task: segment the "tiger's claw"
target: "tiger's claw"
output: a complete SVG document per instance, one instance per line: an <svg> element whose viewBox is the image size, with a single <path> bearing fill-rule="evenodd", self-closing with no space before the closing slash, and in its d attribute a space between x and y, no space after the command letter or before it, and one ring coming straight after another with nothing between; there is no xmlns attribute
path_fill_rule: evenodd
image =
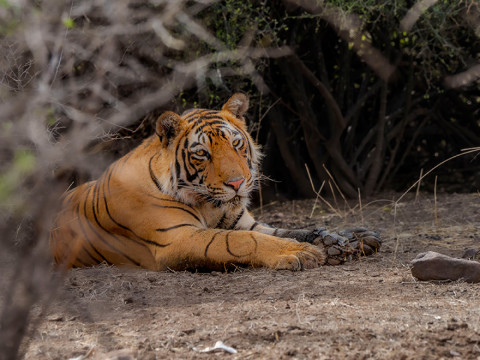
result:
<svg viewBox="0 0 480 360"><path fill-rule="evenodd" d="M382 242L378 233L362 227L357 227L355 228L350 228L337 232L329 232L323 228L318 228L312 231L319 235L313 242L313 244L323 244L326 250L327 256L327 263L331 265L337 265L353 259L371 255L377 252L380 248Z"/></svg>

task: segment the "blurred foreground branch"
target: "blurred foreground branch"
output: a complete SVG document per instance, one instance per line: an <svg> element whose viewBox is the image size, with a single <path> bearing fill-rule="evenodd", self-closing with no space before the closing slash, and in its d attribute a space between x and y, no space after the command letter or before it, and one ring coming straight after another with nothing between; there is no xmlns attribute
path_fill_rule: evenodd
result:
<svg viewBox="0 0 480 360"><path fill-rule="evenodd" d="M132 124L153 111L167 108L177 95L186 90L211 82L226 87L225 78L235 76L247 79L262 92L269 90L254 66L259 59L283 56L291 52L285 47L255 47L251 41L237 44L226 44L204 26L198 14L206 11L215 2L165 0L112 2L105 0L69 1L48 0L40 2L26 1L1 3L0 8L0 128L0 214L2 231L0 272L10 279L2 278L0 321L0 359L14 359L18 355L22 340L27 332L31 308L45 294L52 293L55 287L51 281L50 260L48 253L48 234L62 193L70 185L71 177L62 175L65 169L82 173L91 178L102 171L106 163L99 154L92 157L89 151L92 143L109 134ZM26 242L17 241L23 219L31 219L31 231ZM3 272L12 267L14 272Z"/></svg>

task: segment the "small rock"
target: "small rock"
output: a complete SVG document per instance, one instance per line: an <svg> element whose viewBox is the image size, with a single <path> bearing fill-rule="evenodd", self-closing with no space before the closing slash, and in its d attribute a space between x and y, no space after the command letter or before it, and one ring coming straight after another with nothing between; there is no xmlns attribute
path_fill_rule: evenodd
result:
<svg viewBox="0 0 480 360"><path fill-rule="evenodd" d="M440 240L443 238L439 235L424 234L426 235L424 236L428 239L435 240Z"/></svg>
<svg viewBox="0 0 480 360"><path fill-rule="evenodd" d="M458 352L454 350L450 350L450 354L455 357L462 355Z"/></svg>
<svg viewBox="0 0 480 360"><path fill-rule="evenodd" d="M361 244L360 245L360 249L361 253L367 256L373 254L375 251L368 245L364 243L363 243Z"/></svg>
<svg viewBox="0 0 480 360"><path fill-rule="evenodd" d="M358 249L358 240L353 240L355 241L352 241L349 243L350 247L354 249Z"/></svg>
<svg viewBox="0 0 480 360"><path fill-rule="evenodd" d="M57 322L64 321L64 317L62 315L56 314L51 314L53 315L49 315L47 318L48 321L53 321Z"/></svg>
<svg viewBox="0 0 480 360"><path fill-rule="evenodd" d="M331 238L333 237L328 236L327 235L323 241L323 243L325 246L329 246L334 244L335 243L335 239Z"/></svg>
<svg viewBox="0 0 480 360"><path fill-rule="evenodd" d="M334 247L330 247L327 251L327 254L330 256L340 255L342 253L341 250L338 249Z"/></svg>
<svg viewBox="0 0 480 360"><path fill-rule="evenodd" d="M411 261L412 267L411 271L413 276L419 280L427 281L430 280L454 280L463 279L467 282L471 282L473 283L480 282L480 263L473 261L462 259L453 258L445 255L430 251L428 252L418 254L416 258Z"/></svg>
<svg viewBox="0 0 480 360"><path fill-rule="evenodd" d="M330 265L337 265L341 264L341 260L334 258L328 258L327 260L327 264Z"/></svg>
<svg viewBox="0 0 480 360"><path fill-rule="evenodd" d="M121 349L123 350L118 350L112 351L104 355L103 359L108 360L135 360L136 358L136 354L134 351L126 349Z"/></svg>
<svg viewBox="0 0 480 360"><path fill-rule="evenodd" d="M362 238L363 243L368 245L373 248L380 248L381 244L381 242L379 239L379 238L372 236L366 236Z"/></svg>

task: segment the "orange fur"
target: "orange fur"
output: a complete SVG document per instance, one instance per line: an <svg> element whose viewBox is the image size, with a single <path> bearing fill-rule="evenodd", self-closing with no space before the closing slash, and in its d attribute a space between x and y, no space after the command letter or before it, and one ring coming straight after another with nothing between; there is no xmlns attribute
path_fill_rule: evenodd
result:
<svg viewBox="0 0 480 360"><path fill-rule="evenodd" d="M50 244L56 262L68 268L90 266L104 262L108 264L134 266L155 270L201 267L218 268L228 264L242 264L280 269L298 270L304 267L317 267L325 262L325 254L322 248L274 236L271 229L258 225L246 209L249 196L255 185L260 153L247 131L243 116L248 107L248 99L242 94L234 94L220 111L206 110L194 110L181 116L171 112L164 113L157 121L156 134L147 139L138 147L111 165L98 180L81 185L69 192L65 197L62 211L58 214L57 225L51 232Z"/></svg>

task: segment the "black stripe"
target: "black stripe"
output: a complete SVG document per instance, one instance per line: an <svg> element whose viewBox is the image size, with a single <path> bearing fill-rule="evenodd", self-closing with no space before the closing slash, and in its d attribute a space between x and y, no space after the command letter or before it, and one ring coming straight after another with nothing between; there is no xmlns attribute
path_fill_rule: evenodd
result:
<svg viewBox="0 0 480 360"><path fill-rule="evenodd" d="M182 202L174 199L162 198L154 195L148 194L146 195L149 196L161 201L174 202L178 204L184 205L185 206L189 206L187 205L186 205Z"/></svg>
<svg viewBox="0 0 480 360"><path fill-rule="evenodd" d="M255 245L255 247L252 253L256 253L258 248L258 243L256 239L253 235L250 234L251 239L254 241Z"/></svg>
<svg viewBox="0 0 480 360"><path fill-rule="evenodd" d="M207 257L207 253L210 246L213 242L217 236L218 235L224 231L220 231L213 235L213 236L207 245L205 249L204 256L205 257Z"/></svg>
<svg viewBox="0 0 480 360"><path fill-rule="evenodd" d="M195 227L195 225L191 224L183 223L185 224L179 224L166 228L159 228L155 230L161 232L166 232L177 228L189 226L190 227Z"/></svg>
<svg viewBox="0 0 480 360"><path fill-rule="evenodd" d="M276 228L275 229L272 235L275 236L277 236L277 234L279 230L280 229Z"/></svg>
<svg viewBox="0 0 480 360"><path fill-rule="evenodd" d="M208 114L202 115L199 121L205 121L209 123L211 122L208 120L221 121L222 123L226 123L226 120L221 116L217 113L210 113L212 114Z"/></svg>
<svg viewBox="0 0 480 360"><path fill-rule="evenodd" d="M180 201L172 199L161 198L150 194L146 194L149 196L161 201L172 202L189 208L190 209L186 209L179 207L181 206L170 206L166 205L152 204L154 205L152 206L170 208L168 207L181 209L187 212L193 216L203 225L203 221L200 219L201 215L196 215L196 214L192 212L196 210L194 209Z"/></svg>
<svg viewBox="0 0 480 360"><path fill-rule="evenodd" d="M188 122L189 121L200 122L209 117L213 115L219 117L218 114L219 112L216 110L200 110L195 113L196 117L198 118L194 119L195 116L189 116Z"/></svg>
<svg viewBox="0 0 480 360"><path fill-rule="evenodd" d="M185 149L182 149L181 152L182 159L184 164L184 168L186 173L186 178L188 182L192 182L194 179L198 177L198 172L188 157L187 159L187 154ZM187 161L191 168L195 169L194 170L193 172L190 172L189 168L185 165L187 165Z"/></svg>
<svg viewBox="0 0 480 360"><path fill-rule="evenodd" d="M229 244L229 236L231 232L230 230L226 235L226 248L228 253L234 257L238 257L236 258L247 256L252 254L256 252L257 250L258 244L256 239L251 235L250 236L253 241L254 241L255 245L255 247L253 251L249 253L241 255L234 254L230 249Z"/></svg>
<svg viewBox="0 0 480 360"><path fill-rule="evenodd" d="M62 264L59 260L57 256L55 254L54 257L55 264Z"/></svg>
<svg viewBox="0 0 480 360"><path fill-rule="evenodd" d="M223 225L223 223L226 217L226 213L224 213L214 228L220 228L221 225Z"/></svg>
<svg viewBox="0 0 480 360"><path fill-rule="evenodd" d="M72 265L73 268L82 267L87 267L90 265L88 265L82 261L77 257L76 256L74 263ZM97 262L99 261L95 259L97 265L101 263L99 262ZM76 263L79 264L81 265L79 266L77 266ZM91 264L90 266L92 266Z"/></svg>
<svg viewBox="0 0 480 360"><path fill-rule="evenodd" d="M200 133L202 134L199 134L199 140L204 143L208 142L207 141L207 139L210 144L212 143L212 142L210 138L204 133Z"/></svg>
<svg viewBox="0 0 480 360"><path fill-rule="evenodd" d="M227 142L229 142L229 138L227 137L223 131L219 130L217 132L217 136L221 138Z"/></svg>
<svg viewBox="0 0 480 360"><path fill-rule="evenodd" d="M203 223L202 222L199 218L199 217L189 210L185 209L181 207L176 206L172 206L162 205L154 204L152 205L156 207L163 208L176 209L181 210L189 214L195 218L199 223Z"/></svg>
<svg viewBox="0 0 480 360"><path fill-rule="evenodd" d="M85 219L86 223L91 227L91 225L87 215L87 203L90 192L95 189L94 188L93 186L90 186L86 194L84 203L83 207L84 215L83 217L80 217L80 204L77 205L77 209L76 210L79 221L79 223L80 227L85 239L92 248L96 254L97 255L107 263L111 265L114 264L104 257L102 253L98 251L96 247L92 243L87 235L86 231L82 224L81 219ZM99 263L101 262L97 259L95 260Z"/></svg>
<svg viewBox="0 0 480 360"><path fill-rule="evenodd" d="M230 229L234 229L240 219L243 215L245 211L245 208L242 208L241 212L239 214L236 218L235 220L229 228Z"/></svg>
<svg viewBox="0 0 480 360"><path fill-rule="evenodd" d="M117 236L108 231L100 222L97 215L95 208L95 202L97 202L97 208L99 201L98 192L99 190L98 185L98 181L95 185L93 194L92 205L92 210L96 224L105 232L110 235L118 241L122 241L116 237ZM126 258L132 263L138 266L142 265L127 255L125 254L100 236L90 223L88 222L91 228L104 243L119 254Z"/></svg>
<svg viewBox="0 0 480 360"><path fill-rule="evenodd" d="M100 178L101 179L97 180L94 186L93 191L94 191L93 195L93 199L95 199L95 197L99 198L98 193L99 195L100 190L100 186L98 186L99 182L103 184L105 176L110 173L110 168L111 170L110 166L106 171ZM91 205L96 207L92 208L94 215L97 213L100 213L99 206L99 202L97 199L96 205L94 200Z"/></svg>
<svg viewBox="0 0 480 360"><path fill-rule="evenodd" d="M223 204L224 203L220 200L215 199L211 196L207 194L208 195L203 195L204 199L208 202L210 202L213 206L217 207L217 208L222 206Z"/></svg>
<svg viewBox="0 0 480 360"><path fill-rule="evenodd" d="M252 231L253 229L259 225L261 224L259 222L255 221L252 226L251 226L249 230Z"/></svg>
<svg viewBox="0 0 480 360"><path fill-rule="evenodd" d="M226 249L228 253L234 257L239 257L241 256L232 253L229 246L229 234L232 232L230 231L226 233L226 240L225 238L226 245Z"/></svg>
<svg viewBox="0 0 480 360"><path fill-rule="evenodd" d="M176 177L177 181L180 181L181 170L181 166L179 160L179 152L182 141L179 141L176 146L175 151L175 179ZM184 136L188 136L187 134ZM178 186L178 183L177 184Z"/></svg>
<svg viewBox="0 0 480 360"><path fill-rule="evenodd" d="M202 120L204 116L208 116L211 115L216 114L219 112L216 110L212 110L199 109L189 112L183 119L189 121L196 117L197 117L196 121Z"/></svg>
<svg viewBox="0 0 480 360"><path fill-rule="evenodd" d="M82 218L80 215L80 204L77 205L76 211L80 228L84 236L84 238L88 243L97 255L102 259L108 264L112 265L113 263L108 260L104 257L102 253L100 253L92 243L87 235L85 228L83 227L81 219L85 218L88 225L90 223L87 216L86 207L88 196L90 192L93 189L90 186L86 194L83 208L84 212L84 216Z"/></svg>
<svg viewBox="0 0 480 360"><path fill-rule="evenodd" d="M180 178L180 164L178 160L179 159L176 159L175 164L175 178L178 179Z"/></svg>
<svg viewBox="0 0 480 360"><path fill-rule="evenodd" d="M179 201L174 199L162 198L154 195L148 194L146 195L154 198L158 200L164 201L173 202L184 205L183 203Z"/></svg>
<svg viewBox="0 0 480 360"><path fill-rule="evenodd" d="M247 161L249 165L249 168L251 168L251 160L250 160L253 156L253 149L254 147L252 143L249 139L250 139L247 134L247 132L242 129L239 129L243 136L247 144L247 147L246 145L248 152Z"/></svg>
<svg viewBox="0 0 480 360"><path fill-rule="evenodd" d="M106 212L109 217L115 224L123 229L128 231L139 240L138 242L136 239L130 238L129 239L140 245L141 245L145 247L147 246L141 242L140 241L142 241L146 243L160 247L165 247L171 244L160 244L152 240L147 239L142 237L137 234L132 230L129 227L125 226L114 219L109 210L105 189L103 189L104 194L103 198L106 211ZM104 187L106 183L107 185L107 190L109 194L110 192L110 185L111 173L108 174L107 181L102 182ZM103 230L107 231L106 229Z"/></svg>
<svg viewBox="0 0 480 360"><path fill-rule="evenodd" d="M186 116L184 116L184 120L188 121L190 119L196 116L197 116L200 111L198 110L194 110L186 114Z"/></svg>
<svg viewBox="0 0 480 360"><path fill-rule="evenodd" d="M92 260L98 264L100 264L100 261L89 252L91 251L88 251L84 244L80 244L82 245L82 249L81 250L85 251L90 258ZM76 232L74 232L72 228L69 227L68 230L68 237L69 235L71 239L73 239L77 238ZM80 204L77 204L77 206L75 210L75 214L77 215L77 219L79 215L79 210Z"/></svg>
<svg viewBox="0 0 480 360"><path fill-rule="evenodd" d="M82 245L82 248L87 255L95 262L98 264L100 264L100 262L86 249L88 248L84 248L86 247Z"/></svg>
<svg viewBox="0 0 480 360"><path fill-rule="evenodd" d="M225 121L223 120L213 120L215 121L206 122L201 124L196 128L195 129L195 134L197 134L203 131L204 128L208 126L210 127L213 125L225 124Z"/></svg>
<svg viewBox="0 0 480 360"><path fill-rule="evenodd" d="M160 182L154 173L152 167L152 162L153 158L157 155L154 155L150 158L149 163L149 171L151 179L154 183L159 191L163 192Z"/></svg>

